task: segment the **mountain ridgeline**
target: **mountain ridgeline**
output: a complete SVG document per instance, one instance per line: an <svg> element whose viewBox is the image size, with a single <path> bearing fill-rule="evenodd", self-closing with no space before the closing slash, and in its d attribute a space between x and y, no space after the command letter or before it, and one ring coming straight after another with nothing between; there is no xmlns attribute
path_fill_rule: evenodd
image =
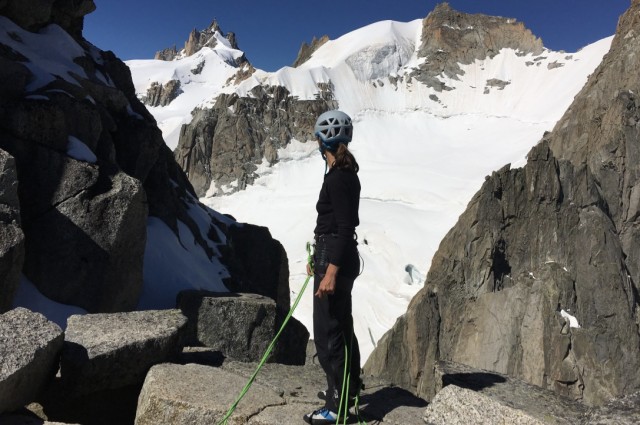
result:
<svg viewBox="0 0 640 425"><path fill-rule="evenodd" d="M243 189L258 177L256 170L265 158L270 165L278 161L277 150L287 145L292 138L302 141L311 140L314 120L320 113L339 106L335 99L335 83L331 80L317 83L317 94L315 99L302 100L291 94L288 88L280 86L272 87L270 83L259 83L246 95L220 95L213 106L192 111L193 119L181 129L177 148L174 152L177 161L185 171L199 196L221 194ZM478 14L472 15L453 10L446 2L437 6L423 21L420 45L396 45L381 47L371 46L379 52L362 52L363 56L373 54L373 69L363 74L359 69L361 56L357 54L346 61L360 80L380 85L380 79L389 77L393 84L416 82L431 87L436 91L453 90L442 79L447 78L457 79L465 73L459 66L479 60L493 57L503 49L513 49L523 56L530 53L537 55L543 52L542 42L520 23L515 20ZM167 49L157 52L156 58L175 59L193 55L196 48L209 47L216 33L224 37L216 22L210 28L201 32L192 32L183 50L166 55ZM176 80L162 84L156 83L147 90L146 103L151 106L166 105L177 96ZM415 53L419 64L402 76L394 76L375 70L376 65L383 65L389 61L397 61L399 67L404 67L403 61ZM303 44L293 66L302 67L329 39L324 36L312 41L310 45ZM227 83L237 85L254 73L255 69L246 63L233 64L238 67L238 74Z"/></svg>
<svg viewBox="0 0 640 425"><path fill-rule="evenodd" d="M439 76L444 76L456 79L464 73L460 67L461 64L470 64L475 61L493 57L506 48L514 49L522 56L531 53L538 55L544 51L542 40L533 35L523 24L512 18L495 17L479 14L466 14L454 10L446 3L441 3L423 21L421 44L418 49L418 57L426 59L411 75L422 82L433 87L439 91L452 89L442 82Z"/></svg>
<svg viewBox="0 0 640 425"><path fill-rule="evenodd" d="M425 397L434 396L434 361L452 361L512 376L592 405L601 405L611 398L627 395L640 389L639 283L640 279L640 143L640 83L634 70L640 66L640 1L634 0L629 10L621 17L611 49L560 121L529 153L525 167L511 170L508 165L490 175L440 245L423 288L411 302L407 312L382 339L364 367L368 373L383 375Z"/></svg>

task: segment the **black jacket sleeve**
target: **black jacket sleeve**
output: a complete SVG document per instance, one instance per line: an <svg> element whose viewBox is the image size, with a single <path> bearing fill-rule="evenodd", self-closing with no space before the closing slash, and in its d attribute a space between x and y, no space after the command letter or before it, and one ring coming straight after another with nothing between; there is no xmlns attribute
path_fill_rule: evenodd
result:
<svg viewBox="0 0 640 425"><path fill-rule="evenodd" d="M342 265L345 250L348 245L354 241L355 228L359 223L358 211L359 207L360 186L357 176L353 173L346 171L338 170L327 183L327 189L333 212L333 217L335 221L336 231L337 236L335 246L331 255L330 262L338 267Z"/></svg>

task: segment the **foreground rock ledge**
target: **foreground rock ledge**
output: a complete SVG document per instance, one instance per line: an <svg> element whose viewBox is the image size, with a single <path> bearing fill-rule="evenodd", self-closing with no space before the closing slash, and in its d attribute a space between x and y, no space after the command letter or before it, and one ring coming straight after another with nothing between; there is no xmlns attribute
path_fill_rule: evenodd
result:
<svg viewBox="0 0 640 425"><path fill-rule="evenodd" d="M185 365L165 364L154 366L147 376L138 403L135 425L168 423L199 425L219 423L233 403L255 369L256 363L226 362L221 368L191 364ZM276 364L265 364L250 389L229 420L228 424L269 425L301 425L303 415L321 406L324 402L316 397L317 391L326 387L326 381L321 368L315 365L291 366ZM361 396L361 417L370 425L381 423L393 425L421 424L426 402L412 395L407 391L365 376L366 391Z"/></svg>
<svg viewBox="0 0 640 425"><path fill-rule="evenodd" d="M577 401L556 394L550 391L507 376L453 362L441 361L436 364L434 385L438 388L438 392L424 412L424 422L431 425L484 424L503 423L529 425L545 424L554 425L634 425L640 423L640 392L623 398L614 400L602 407L589 407Z"/></svg>
<svg viewBox="0 0 640 425"><path fill-rule="evenodd" d="M154 366L147 375L139 400L135 425L178 424L206 425L219 423L247 381L242 377L218 368L192 364L187 365L163 364ZM239 404L230 423L242 424L268 406L285 404L284 399L274 391L258 383L254 383L251 389Z"/></svg>
<svg viewBox="0 0 640 425"><path fill-rule="evenodd" d="M39 313L35 313L23 308L18 308L0 315L0 413L17 409L32 401L38 396L48 380L55 375L58 356L63 344L64 335L59 326L49 321Z"/></svg>
<svg viewBox="0 0 640 425"><path fill-rule="evenodd" d="M61 362L62 383L67 391L72 391L76 394L87 394L101 390L114 389L143 383L148 370L154 365L170 361L177 357L182 348L187 320L179 310L152 310L121 313L76 315L69 317Z"/></svg>

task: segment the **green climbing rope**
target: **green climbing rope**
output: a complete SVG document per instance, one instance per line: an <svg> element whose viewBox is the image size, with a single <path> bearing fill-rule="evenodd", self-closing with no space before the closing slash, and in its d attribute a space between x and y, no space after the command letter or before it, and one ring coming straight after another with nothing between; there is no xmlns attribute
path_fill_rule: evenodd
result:
<svg viewBox="0 0 640 425"><path fill-rule="evenodd" d="M243 388L235 401L229 409L218 425L227 425L227 422L237 407L239 403L249 390L255 379L271 353L277 341L297 306L313 274L313 254L311 249L311 245L308 241L306 246L307 254L307 262L310 268L311 273L307 277L297 297L284 320L279 330L263 355L256 369ZM349 360L347 346L345 340L345 365L343 377L343 385L337 421L339 421L345 395L345 387L344 382L347 382L346 389L347 398L350 374L350 367L347 373ZM359 393L355 399L355 408L359 424L367 424L360 419L359 409ZM348 404L344 402L344 419L343 424L346 424L348 413ZM351 337L351 345L353 341L353 334Z"/></svg>
<svg viewBox="0 0 640 425"><path fill-rule="evenodd" d="M308 241L306 246L307 252L307 261L311 269L311 274L308 275L297 297L284 320L279 330L263 355L256 369L245 386L241 391L239 395L220 422L218 422L218 425L226 425L228 420L236 409L238 404L246 394L253 383L256 377L274 348L277 341L297 306L313 274L313 261L311 249L311 245Z"/></svg>

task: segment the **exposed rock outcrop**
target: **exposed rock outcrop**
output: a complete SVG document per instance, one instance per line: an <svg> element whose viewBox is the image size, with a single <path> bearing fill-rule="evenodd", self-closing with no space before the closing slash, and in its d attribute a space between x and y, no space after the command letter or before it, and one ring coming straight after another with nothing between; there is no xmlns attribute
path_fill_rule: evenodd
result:
<svg viewBox="0 0 640 425"><path fill-rule="evenodd" d="M300 48L296 59L292 65L293 67L297 67L307 61L317 49L327 42L329 38L326 34L318 39L314 36L310 44L305 43L303 42Z"/></svg>
<svg viewBox="0 0 640 425"><path fill-rule="evenodd" d="M219 255L214 246L226 244L222 225L207 211L200 215L210 216L209 223L196 222L192 215L204 206L198 204L192 187L164 142L154 119L136 97L129 69L110 52L102 52L81 37L82 17L95 7L91 1L67 2L28 2L5 1L0 4L0 104L0 147L15 159L19 204L7 208L20 214L20 220L2 216L7 231L2 233L7 262L0 309L10 307L19 269L46 296L52 300L81 307L91 312L109 312L130 310L136 307L143 283L143 265L149 216L160 218L177 235L179 223L185 225L210 259ZM43 59L41 48L29 48L33 44L65 47ZM24 267L21 260L19 234L13 223L20 223L24 236ZM5 195L15 191L16 183L7 178L1 181ZM174 84L157 97L162 104L179 88ZM43 64L56 69L51 75L34 64ZM245 279L246 273L239 271L239 280ZM281 265L276 264L276 274L280 273Z"/></svg>
<svg viewBox="0 0 640 425"><path fill-rule="evenodd" d="M2 359L0 366L0 413L15 410L35 400L50 380L55 376L60 352L62 348L64 336L60 327L49 321L42 315L22 308L18 308L0 315L0 359Z"/></svg>
<svg viewBox="0 0 640 425"><path fill-rule="evenodd" d="M449 362L439 362L436 366L435 383L437 388L437 394L424 412L424 419L427 424L442 425L493 423L526 424L545 424L587 425L606 424L629 425L636 424L640 418L640 404L637 404L640 392L613 401L602 407L589 408L580 403L562 396L557 396L552 392L510 377Z"/></svg>
<svg viewBox="0 0 640 425"><path fill-rule="evenodd" d="M289 287L289 264L286 251L280 242L272 238L268 228L247 224L226 228L226 233L229 243L221 248L223 260L232 276L225 280L225 285L230 291L239 292L251 292L268 297L276 301L277 308L282 311L288 311L291 305Z"/></svg>
<svg viewBox="0 0 640 425"><path fill-rule="evenodd" d="M434 384L436 395L425 411L425 419L427 423L442 424L471 423L512 423L535 424L578 424L583 422L588 408L580 403L565 397L560 397L550 391L511 377L450 362L438 362L435 366Z"/></svg>
<svg viewBox="0 0 640 425"><path fill-rule="evenodd" d="M234 33L230 32L225 35L221 29L215 18L207 29L201 30L193 29L185 43L184 49L178 52L175 46L156 52L154 59L159 60L171 61L180 56L190 57L205 47L214 48L218 45L219 41L216 35L217 34L228 42L230 47L233 49L239 50L236 37ZM230 65L238 67L248 62L244 54L229 63Z"/></svg>
<svg viewBox="0 0 640 425"><path fill-rule="evenodd" d="M463 74L460 64L469 64L475 61L494 57L502 48L511 48L523 55L530 53L538 55L544 50L541 40L533 35L523 24L512 18L506 18L490 16L479 14L465 14L452 9L447 3L441 3L423 20L422 43L418 50L418 57L427 59L411 74L415 78L439 90L448 89L437 77L441 75L454 79Z"/></svg>
<svg viewBox="0 0 640 425"><path fill-rule="evenodd" d="M184 343L187 319L177 310L165 310L161 311L144 311L124 313L78 315L71 316L68 320L61 362L61 383L67 391L77 395L142 383L148 371L153 365L174 360L181 351Z"/></svg>
<svg viewBox="0 0 640 425"><path fill-rule="evenodd" d="M76 39L82 38L83 17L97 9L93 0L65 1L45 0L31 1L27 2L22 0L5 0L0 3L0 15L7 17L29 31L36 31L51 23L54 23L59 25Z"/></svg>
<svg viewBox="0 0 640 425"><path fill-rule="evenodd" d="M211 424L220 422L229 408L234 402L239 392L234 389L241 389L245 383L245 378L221 369L192 364L183 366L179 365L164 364L152 367L146 378L139 400L135 423L139 425L154 425L160 422L173 423ZM257 414L268 406L284 404L284 399L274 390L259 383L254 383L242 403L238 407L234 416L236 423L246 423L248 418Z"/></svg>
<svg viewBox="0 0 640 425"><path fill-rule="evenodd" d="M144 100L145 104L152 107L161 106L165 106L169 104L181 93L180 82L179 80L171 80L162 85L154 81L147 90L147 94Z"/></svg>
<svg viewBox="0 0 640 425"><path fill-rule="evenodd" d="M171 61L175 59L178 53L178 52L175 45L169 48L166 48L155 53L154 58L156 60Z"/></svg>
<svg viewBox="0 0 640 425"><path fill-rule="evenodd" d="M553 131L530 151L526 167L512 170L507 166L491 175L444 239L432 262L425 287L412 301L407 313L385 337L371 357L378 360L365 367L371 374L395 369L396 382L430 399L434 394L434 360L450 360L514 377L592 405L600 405L614 397L621 397L640 390L640 342L638 313L640 270L640 230L638 226L640 174L640 125L640 84L627 70L640 67L640 39L637 27L640 17L640 1L635 0L621 19L610 51ZM429 324L439 319L438 333L430 332L429 339L415 338L416 329L422 329L425 316ZM425 358L413 353L429 353Z"/></svg>
<svg viewBox="0 0 640 425"><path fill-rule="evenodd" d="M183 291L178 298L178 306L189 320L187 343L194 346L203 345L219 351L228 359L249 362L259 362L280 328L288 310L278 309L272 299L253 294L208 293L200 291ZM303 325L293 317L289 321L280 337L268 361L294 365L305 365L305 356L309 333Z"/></svg>
<svg viewBox="0 0 640 425"><path fill-rule="evenodd" d="M220 422L237 397L256 367L256 363L245 363L231 362L220 368L191 364L182 366L165 364L154 366L146 378L139 400L136 418L136 425L156 424L160 422L175 423L209 424ZM302 416L320 406L323 402L316 397L318 389L326 385L324 374L319 366L286 366L275 364L265 364L248 392L230 418L230 423L260 425L296 425L302 422ZM426 402L398 388L389 387L379 381L366 381L367 390L361 396L361 415L369 424L386 423L393 425L422 424L422 415Z"/></svg>
<svg viewBox="0 0 640 425"><path fill-rule="evenodd" d="M251 97L240 97L235 94L219 96L213 108L194 110L191 123L182 127L178 146L175 151L176 160L186 172L198 195L225 193L243 189L257 178L256 168L265 158L271 165L278 160L277 150L287 145L292 138L299 140L307 140L312 134L317 116L329 109L338 107L333 99L330 86L319 87L322 94L317 100L300 100L290 95L286 88L279 86L256 86L251 92ZM210 189L212 180L216 186Z"/></svg>
<svg viewBox="0 0 640 425"><path fill-rule="evenodd" d="M531 425L565 424L570 425L570 422L555 422L541 421L523 412L497 402L489 397L484 396L480 393L453 385L449 385L436 395L425 411L424 420L429 425L452 425L502 423L506 424Z"/></svg>
<svg viewBox="0 0 640 425"><path fill-rule="evenodd" d="M20 208L18 198L18 183L15 162L14 158L4 151L0 150L0 314L10 309L13 298L18 285L24 259L24 236L20 224Z"/></svg>

